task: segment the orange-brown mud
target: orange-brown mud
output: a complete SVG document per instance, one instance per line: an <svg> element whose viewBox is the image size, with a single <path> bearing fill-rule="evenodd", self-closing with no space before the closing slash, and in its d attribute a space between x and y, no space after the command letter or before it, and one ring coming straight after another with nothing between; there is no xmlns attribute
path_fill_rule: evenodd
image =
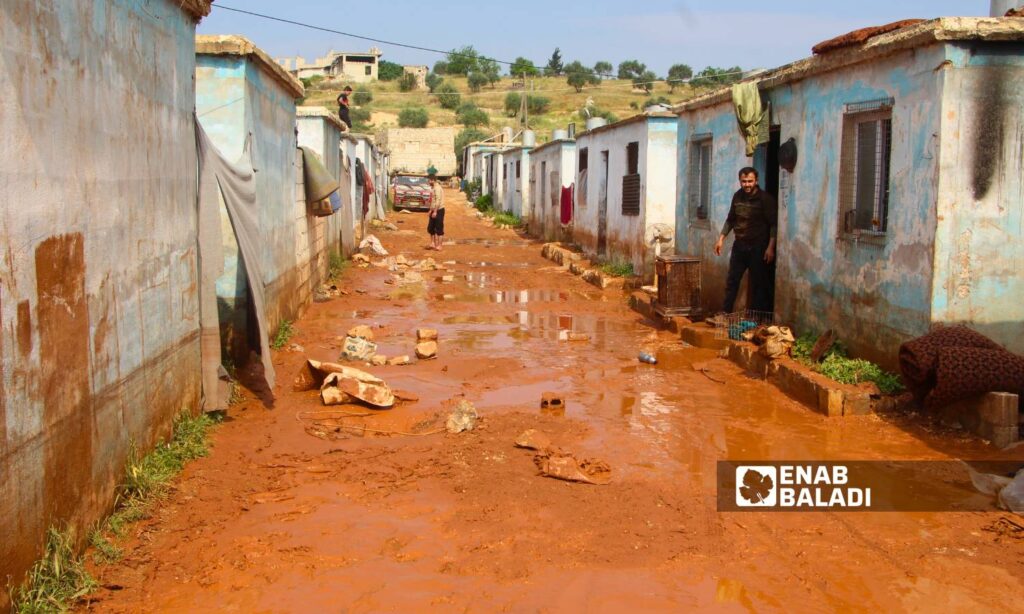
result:
<svg viewBox="0 0 1024 614"><path fill-rule="evenodd" d="M1005 531L1007 513L717 513L715 461L722 459L907 459L980 458L993 454L984 443L898 416L825 419L707 350L684 347L675 335L657 331L628 309L621 290L598 290L540 258L540 244L476 220L459 194L448 193L448 244L440 254L426 250L424 214L393 215L401 231L377 233L390 253L451 262L455 282L442 282L445 271L424 274L424 284L389 286L384 268L348 269L341 284L350 294L310 307L291 342L303 347L275 354L279 385L271 410L254 399L231 409L230 419L215 430L211 455L188 466L171 495L126 544L122 562L93 569L104 586L87 607L110 612L161 611L668 611L700 607L727 610L1019 610L1024 592L1024 541ZM382 354L413 354L416 327L440 330L440 357L406 366L366 367L394 387L414 392L420 400L365 417L326 413L315 391L293 392L291 383L307 358L338 360L339 340L351 325L375 325ZM539 476L531 452L513 447L514 439L527 428L539 429L565 450L607 462L613 468L610 486L575 484ZM456 435L381 435L351 427L421 433L443 428L449 406L464 396L483 416L477 430ZM563 393L568 401L563 415L542 414L538 405L543 392ZM562 329L588 333L589 341L559 341ZM659 365L637 363L639 350L655 351ZM691 367L706 362L709 374L723 385Z"/></svg>

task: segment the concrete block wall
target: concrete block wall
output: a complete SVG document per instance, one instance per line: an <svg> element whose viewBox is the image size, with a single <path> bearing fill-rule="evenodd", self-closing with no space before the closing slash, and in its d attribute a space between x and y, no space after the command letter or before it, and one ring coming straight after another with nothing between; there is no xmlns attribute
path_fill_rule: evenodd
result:
<svg viewBox="0 0 1024 614"><path fill-rule="evenodd" d="M51 0L4 0L0 15L0 189L0 242L5 246L0 261L0 561L0 581L18 584L41 551L47 527L67 525L83 540L91 526L111 509L131 443L144 452L169 434L172 419L180 411L199 407L200 379L196 218L197 165L194 126L194 34L200 3L156 0L145 3L105 0L70 2ZM6 608L7 590L0 590L0 611Z"/></svg>

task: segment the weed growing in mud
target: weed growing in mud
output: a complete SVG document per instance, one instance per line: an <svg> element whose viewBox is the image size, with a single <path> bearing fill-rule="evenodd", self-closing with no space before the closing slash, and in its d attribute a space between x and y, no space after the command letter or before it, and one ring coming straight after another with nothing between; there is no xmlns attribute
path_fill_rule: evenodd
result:
<svg viewBox="0 0 1024 614"><path fill-rule="evenodd" d="M493 200L492 195L488 194L479 196L474 203L476 208L480 211L486 213L493 209Z"/></svg>
<svg viewBox="0 0 1024 614"><path fill-rule="evenodd" d="M74 532L70 529L59 529L51 527L48 531L44 554L36 563L30 571L25 584L11 591L12 611L21 614L60 612L68 610L73 603L94 589L97 583L85 569L81 558L75 556L75 545Z"/></svg>
<svg viewBox="0 0 1024 614"><path fill-rule="evenodd" d="M329 261L328 277L331 281L335 281L341 276L351 263L351 262L339 254L331 254Z"/></svg>
<svg viewBox="0 0 1024 614"><path fill-rule="evenodd" d="M90 545L95 551L93 558L98 563L109 563L119 561L123 555L123 551L107 538L101 530L95 529L90 533L89 540Z"/></svg>
<svg viewBox="0 0 1024 614"><path fill-rule="evenodd" d="M629 262L619 261L614 261L612 262L604 263L598 267L603 273L616 277L625 277L632 276L634 273L633 265Z"/></svg>
<svg viewBox="0 0 1024 614"><path fill-rule="evenodd" d="M294 333L291 320L284 320L280 325L274 338L271 344L271 349L278 350L282 349Z"/></svg>
<svg viewBox="0 0 1024 614"><path fill-rule="evenodd" d="M512 213L506 212L502 212L492 216L495 224L496 225L501 225L513 227L519 227L523 226L523 220L518 216Z"/></svg>
<svg viewBox="0 0 1024 614"><path fill-rule="evenodd" d="M835 381L846 384L856 384L864 382L873 382L883 394L892 394L902 391L904 387L898 375L881 369L878 365L866 360L849 358L846 348L837 341L825 354L820 364L811 362L810 355L817 339L816 335L806 334L796 339L792 351L792 358L808 366Z"/></svg>

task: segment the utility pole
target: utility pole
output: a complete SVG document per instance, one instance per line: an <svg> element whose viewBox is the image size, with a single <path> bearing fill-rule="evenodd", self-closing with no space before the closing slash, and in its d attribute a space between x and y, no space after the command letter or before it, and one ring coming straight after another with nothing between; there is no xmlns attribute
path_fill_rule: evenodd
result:
<svg viewBox="0 0 1024 614"><path fill-rule="evenodd" d="M526 129L528 126L528 97L526 87L526 73L523 71L522 76L523 88L521 96L520 109L520 121L521 129ZM532 79L531 81L531 91L532 89Z"/></svg>

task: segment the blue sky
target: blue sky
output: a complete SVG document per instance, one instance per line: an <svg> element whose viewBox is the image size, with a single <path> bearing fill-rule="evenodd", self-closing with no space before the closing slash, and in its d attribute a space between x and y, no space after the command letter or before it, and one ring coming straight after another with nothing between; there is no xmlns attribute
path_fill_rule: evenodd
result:
<svg viewBox="0 0 1024 614"><path fill-rule="evenodd" d="M718 1L710 0L647 0L643 2L616 0L520 0L516 2L495 2L484 0L369 0L362 2L315 0L215 0L212 14L201 22L198 31L205 34L244 34L272 56L301 55L311 59L331 49L358 51L368 49L372 43L218 9L218 4L367 36L440 49L471 45L487 56L510 61L521 55L543 65L557 45L566 63L577 58L587 66L604 59L616 65L624 59L638 59L663 77L672 63L687 63L697 70L707 66L775 67L809 55L813 44L853 29L902 19L957 15L988 15L990 0L860 0L840 2L833 0ZM434 64L441 55L379 44L387 60L405 64Z"/></svg>

